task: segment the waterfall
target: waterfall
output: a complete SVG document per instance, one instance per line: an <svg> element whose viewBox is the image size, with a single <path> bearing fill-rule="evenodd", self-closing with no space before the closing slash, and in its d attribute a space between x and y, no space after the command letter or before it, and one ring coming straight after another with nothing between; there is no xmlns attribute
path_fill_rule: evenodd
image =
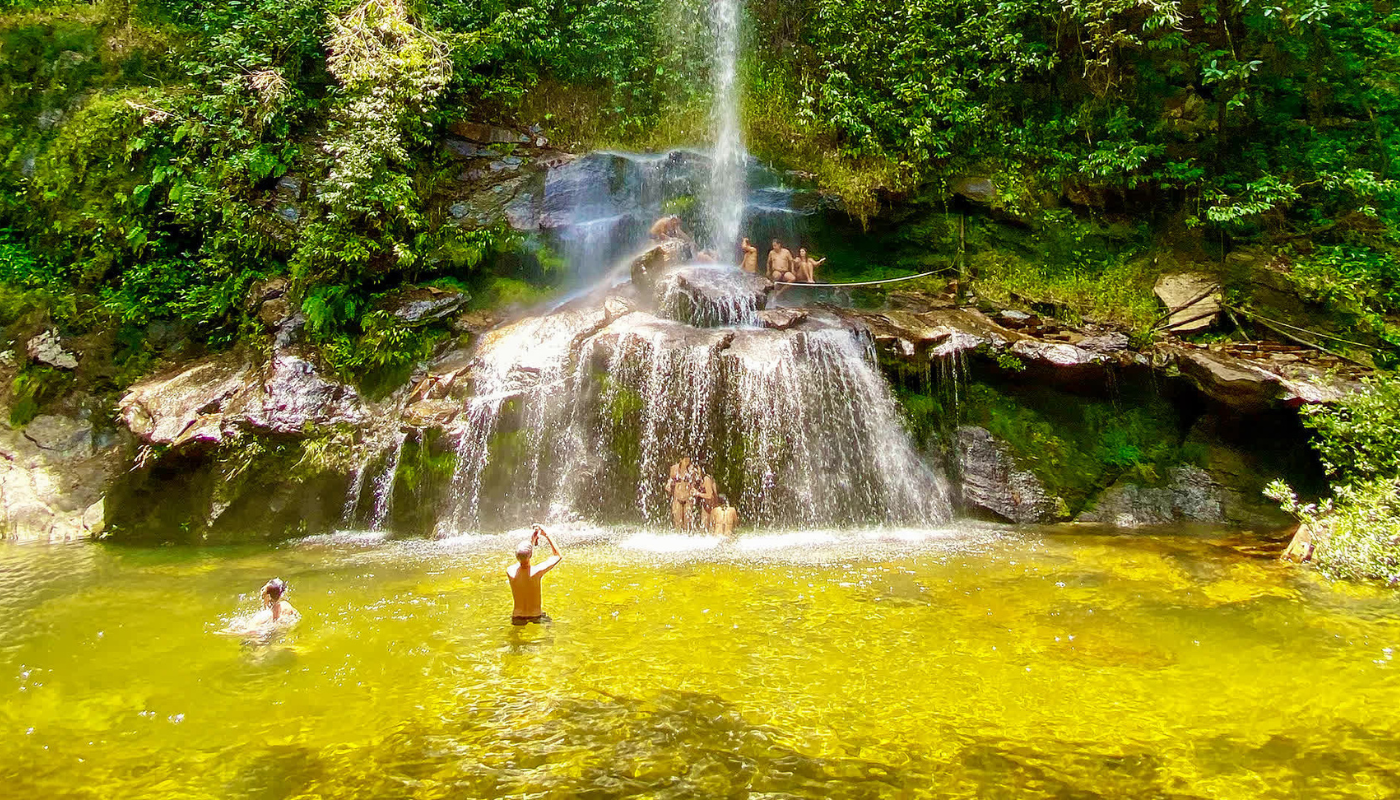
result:
<svg viewBox="0 0 1400 800"><path fill-rule="evenodd" d="M746 195L745 174L746 156L740 122L737 67L739 40L740 0L711 0L711 18L715 47L712 67L714 96L712 113L715 136L709 189L706 201L710 243L722 262L731 264L737 253Z"/></svg>
<svg viewBox="0 0 1400 800"><path fill-rule="evenodd" d="M641 520L662 525L668 518L665 484L669 465L688 454L715 476L747 522L778 526L881 524L928 524L948 518L950 508L943 478L923 463L900 420L897 404L878 367L869 336L829 318L814 319L793 330L695 326L638 311L610 321L582 316L551 326L551 316L527 320L502 332L482 354L476 390L459 422L459 461L453 489L457 502L456 524L470 526L522 525L525 518L589 517L603 521Z"/></svg>
<svg viewBox="0 0 1400 800"><path fill-rule="evenodd" d="M648 226L673 200L697 196L703 203L702 237L725 263L736 255L748 194L737 79L740 0L712 0L715 149L709 161L685 150L641 157L609 152L586 156L550 173L545 183L545 227L562 242L576 274L602 280L591 289L577 291L551 312L495 328L477 342L457 397L463 408L444 429L457 457L438 532L520 527L532 521L585 517L601 522L669 523L667 481L670 465L688 456L713 476L747 523L768 526L920 525L945 521L952 513L944 478L924 462L904 427L896 400L879 369L870 334L829 312L812 309L765 315L773 284L731 265L663 263L631 283L615 285L612 276L631 274L630 258L652 246ZM760 170L755 213L795 221L790 190L770 185Z"/></svg>

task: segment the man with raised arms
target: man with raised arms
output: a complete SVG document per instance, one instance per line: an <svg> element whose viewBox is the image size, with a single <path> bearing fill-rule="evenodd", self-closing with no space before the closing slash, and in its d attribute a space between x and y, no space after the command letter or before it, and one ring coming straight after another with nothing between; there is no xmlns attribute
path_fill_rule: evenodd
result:
<svg viewBox="0 0 1400 800"><path fill-rule="evenodd" d="M690 514L697 482L692 469L690 456L684 456L678 463L671 466L667 486L667 493L671 501L671 509L674 529L683 531L691 529Z"/></svg>
<svg viewBox="0 0 1400 800"><path fill-rule="evenodd" d="M517 563L509 565L506 570L514 601L512 625L523 626L533 623L540 624L550 621L542 608L541 578L560 563L562 556L559 549L547 532L540 525L535 525L530 539L519 544L516 551ZM552 549L552 555L537 565L532 564L533 551L542 536Z"/></svg>
<svg viewBox="0 0 1400 800"><path fill-rule="evenodd" d="M742 241L741 246L743 254L742 261L742 267L745 272L757 274L758 270L758 249L750 243L750 241L746 236Z"/></svg>

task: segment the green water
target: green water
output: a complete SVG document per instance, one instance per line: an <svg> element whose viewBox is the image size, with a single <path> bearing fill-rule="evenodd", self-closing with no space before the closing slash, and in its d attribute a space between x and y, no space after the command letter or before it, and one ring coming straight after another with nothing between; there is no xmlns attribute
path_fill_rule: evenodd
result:
<svg viewBox="0 0 1400 800"><path fill-rule="evenodd" d="M679 538L599 532L564 533L566 560L545 583L551 627L512 628L503 574L511 537L431 543L320 539L270 548L0 547L0 796L30 798L727 797L808 798L1377 798L1400 797L1400 682L1392 651L1400 646L1400 594L1327 583L1208 535L1098 536L1081 532L974 531L774 535L711 548ZM273 574L288 579L304 622L279 642L258 648L215 634L233 615L253 610L253 592Z"/></svg>

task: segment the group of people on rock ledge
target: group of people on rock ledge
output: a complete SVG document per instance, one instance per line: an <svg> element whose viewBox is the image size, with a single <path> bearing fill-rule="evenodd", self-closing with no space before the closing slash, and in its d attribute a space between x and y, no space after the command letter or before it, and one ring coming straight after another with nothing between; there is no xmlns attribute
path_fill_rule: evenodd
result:
<svg viewBox="0 0 1400 800"><path fill-rule="evenodd" d="M780 240L773 239L766 260L766 275L774 283L816 283L816 268L827 262L827 258L817 259L808 254L807 248L800 248L795 256ZM680 217L675 214L659 218L650 229L650 236L655 241L677 240L694 247L694 239L682 227ZM741 265L744 271L754 274L759 274L759 251L746 236L741 243ZM694 259L699 263L718 263L715 251L706 249L697 251Z"/></svg>

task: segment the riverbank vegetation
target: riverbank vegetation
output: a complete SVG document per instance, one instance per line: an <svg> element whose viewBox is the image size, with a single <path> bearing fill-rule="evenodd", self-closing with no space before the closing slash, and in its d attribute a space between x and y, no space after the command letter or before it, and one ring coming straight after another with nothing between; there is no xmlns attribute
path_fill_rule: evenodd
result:
<svg viewBox="0 0 1400 800"><path fill-rule="evenodd" d="M1269 494L1310 529L1315 550L1311 558L1329 577L1372 578L1400 584L1400 380L1388 378L1373 380L1365 392L1357 393L1336 406L1313 409L1306 414L1307 425L1314 430L1314 444L1333 482L1333 496L1318 504L1300 502L1292 489L1281 482L1269 486Z"/></svg>
<svg viewBox="0 0 1400 800"><path fill-rule="evenodd" d="M153 368L167 352L187 356L264 335L246 304L250 289L280 278L331 368L360 381L381 382L401 375L450 333L440 325L411 325L385 312L383 299L403 284L434 284L470 294L473 308L539 299L557 277L557 258L498 216L484 224L444 193L463 171L442 143L455 123L491 122L573 152L608 146L642 149L703 142L708 128L708 3L703 0L483 0L420 4L404 0L244 0L213 4L176 0L7 0L0 7L0 317L15 341L46 327L99 352L107 367L78 376L110 392ZM849 279L940 269L991 303L1113 324L1146 341L1159 317L1150 287L1167 268L1216 271L1231 302L1359 343L1350 356L1388 364L1400 342L1400 246L1394 166L1400 145L1400 11L1380 0L1182 3L1117 0L993 3L982 0L748 0L741 69L748 145L795 184L817 188L849 219L839 238L864 244L832 252L832 273ZM45 367L24 363L13 388L19 423L64 387Z"/></svg>

